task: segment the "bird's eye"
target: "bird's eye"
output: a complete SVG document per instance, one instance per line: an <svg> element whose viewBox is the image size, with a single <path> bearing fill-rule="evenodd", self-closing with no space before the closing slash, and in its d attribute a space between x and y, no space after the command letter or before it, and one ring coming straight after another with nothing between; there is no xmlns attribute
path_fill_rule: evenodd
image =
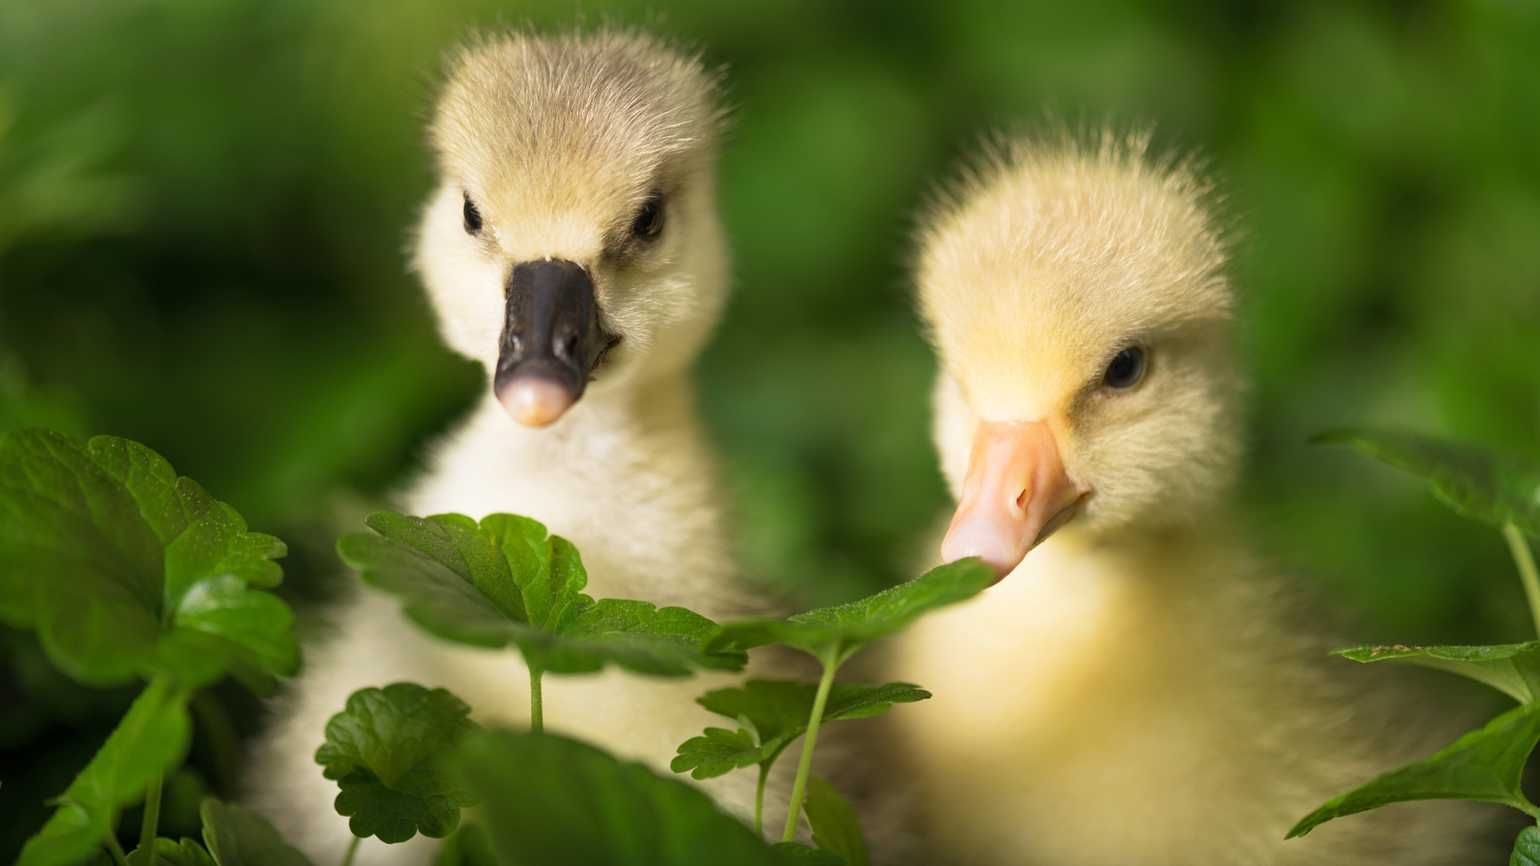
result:
<svg viewBox="0 0 1540 866"><path fill-rule="evenodd" d="M657 237L662 231L664 220L663 199L661 193L653 193L641 206L634 217L631 229L634 236L644 240L651 240Z"/></svg>
<svg viewBox="0 0 1540 866"><path fill-rule="evenodd" d="M1111 361L1104 374L1103 383L1107 388L1115 390L1128 390L1139 384L1145 376L1148 364L1147 360L1148 352L1143 348L1136 345L1122 349Z"/></svg>
<svg viewBox="0 0 1540 866"><path fill-rule="evenodd" d="M467 195L465 195L462 212L465 231L469 234L474 235L480 232L483 224L482 216Z"/></svg>

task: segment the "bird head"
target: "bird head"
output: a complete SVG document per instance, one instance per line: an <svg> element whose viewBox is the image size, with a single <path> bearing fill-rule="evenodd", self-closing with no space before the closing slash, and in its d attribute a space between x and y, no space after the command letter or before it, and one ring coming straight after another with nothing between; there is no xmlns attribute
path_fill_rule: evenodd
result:
<svg viewBox="0 0 1540 866"><path fill-rule="evenodd" d="M431 126L439 179L420 220L415 260L449 346L489 369L495 395L517 422L535 427L553 424L586 393L679 370L698 354L725 301L726 248L716 211L715 161L722 116L715 78L696 60L643 35L603 33L583 36L500 35L472 43L453 56Z"/></svg>
<svg viewBox="0 0 1540 866"><path fill-rule="evenodd" d="M1023 142L1002 147L944 195L921 229L917 270L919 305L941 365L935 396L935 440L958 506L942 547L946 560L980 555L1003 576L1016 568L1031 549L1060 527L1093 536L1191 519L1217 498L1233 472L1238 447L1233 414L1238 379L1231 353L1232 292L1224 275L1224 246L1207 210L1205 187L1183 165L1149 159L1141 142L1107 138L1095 145Z"/></svg>

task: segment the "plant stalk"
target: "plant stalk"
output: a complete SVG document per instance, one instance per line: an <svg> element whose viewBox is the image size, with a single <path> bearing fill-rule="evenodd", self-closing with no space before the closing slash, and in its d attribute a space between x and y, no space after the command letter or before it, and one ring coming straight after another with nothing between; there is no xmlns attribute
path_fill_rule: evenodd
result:
<svg viewBox="0 0 1540 866"><path fill-rule="evenodd" d="M146 795L138 848L135 861L136 866L154 866L154 849L158 831L158 824L164 779L164 775L157 775L151 783Z"/></svg>
<svg viewBox="0 0 1540 866"><path fill-rule="evenodd" d="M362 841L362 837L355 836L347 849L341 862L340 866L351 866Z"/></svg>
<svg viewBox="0 0 1540 866"><path fill-rule="evenodd" d="M530 687L530 723L532 732L538 734L543 733L543 707L542 684L543 672L532 665L529 669Z"/></svg>
<svg viewBox="0 0 1540 866"><path fill-rule="evenodd" d="M129 866L128 858L117 838L115 831L108 835L105 842L106 847L114 862L118 866Z"/></svg>
<svg viewBox="0 0 1540 866"><path fill-rule="evenodd" d="M794 841L806 792L817 735L839 664L835 652L832 650L822 656L823 673L819 683L803 742L802 750L795 778L782 842Z"/></svg>
<svg viewBox="0 0 1540 866"><path fill-rule="evenodd" d="M769 769L768 764L759 764L758 769L758 779L755 798L754 827L757 835L763 837L763 809L764 797Z"/></svg>
<svg viewBox="0 0 1540 866"><path fill-rule="evenodd" d="M1537 632L1540 635L1540 573L1533 555L1523 534L1513 523L1508 523L1503 526L1502 531L1520 575Z"/></svg>

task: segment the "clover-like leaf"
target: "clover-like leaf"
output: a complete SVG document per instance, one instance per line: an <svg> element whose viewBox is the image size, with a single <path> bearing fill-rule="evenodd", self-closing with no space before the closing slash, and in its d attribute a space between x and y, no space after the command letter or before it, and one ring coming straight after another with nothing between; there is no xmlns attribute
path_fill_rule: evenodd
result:
<svg viewBox="0 0 1540 866"><path fill-rule="evenodd" d="M968 599L994 583L997 577L992 569L974 557L940 566L916 579L849 603L799 613L785 619L761 618L724 623L720 634L711 644L712 648L744 650L768 644L786 645L818 657L830 652L837 661L842 661L871 641L896 633L930 611Z"/></svg>
<svg viewBox="0 0 1540 866"><path fill-rule="evenodd" d="M712 690L696 700L710 712L741 722L738 731L712 727L681 745L670 766L675 772L690 772L694 779L709 779L739 768L758 764L769 765L807 729L816 695L815 684L789 681L750 680L742 686ZM864 718L885 712L897 703L915 702L931 697L930 692L909 683L890 683L880 685L837 683L832 687L822 718L823 722Z"/></svg>
<svg viewBox="0 0 1540 866"><path fill-rule="evenodd" d="M1532 703L1540 693L1540 640L1525 643L1477 646L1446 645L1442 646L1363 646L1340 650L1334 654L1362 663L1396 661L1453 673L1481 682L1507 694L1522 703Z"/></svg>
<svg viewBox="0 0 1540 866"><path fill-rule="evenodd" d="M288 844L268 821L256 813L238 806L210 798L203 801L200 808L205 845L218 866L313 866L309 858Z"/></svg>
<svg viewBox="0 0 1540 866"><path fill-rule="evenodd" d="M150 684L136 699L104 745L59 798L57 810L43 828L26 843L16 866L71 866L88 858L114 830L119 810L143 797L149 784L180 762L188 749L190 730L186 693L163 679Z"/></svg>
<svg viewBox="0 0 1540 866"><path fill-rule="evenodd" d="M1345 444L1375 459L1419 477L1426 481L1436 497L1461 515L1500 527L1509 523L1532 536L1540 537L1540 468L1512 457L1488 452L1474 446L1414 434L1348 429L1320 433L1313 442Z"/></svg>
<svg viewBox="0 0 1540 866"><path fill-rule="evenodd" d="M277 597L263 591L280 583L282 571L273 560L285 554L283 543L271 536L249 532L240 515L189 479L178 477L168 462L148 448L126 440L99 436L84 446L56 433L36 430L5 434L0 442L0 621L37 630L48 657L69 676L89 684L115 684L140 676L167 675L192 688L231 673L287 677L297 670L299 657L291 610Z"/></svg>
<svg viewBox="0 0 1540 866"><path fill-rule="evenodd" d="M1540 705L1525 704L1498 716L1482 728L1468 733L1432 756L1388 773L1331 800L1301 820L1288 832L1288 839L1304 835L1326 821L1397 802L1431 799L1475 800L1506 804L1527 812L1534 812L1520 788L1525 763L1540 738Z"/></svg>
<svg viewBox="0 0 1540 866"><path fill-rule="evenodd" d="M326 741L315 754L326 778L338 781L341 790L335 802L336 811L349 818L349 826L355 837L375 836L388 843L404 842L418 833L434 838L442 838L457 828L462 808L473 804L472 798L450 773L444 761L463 737L479 728L469 720L469 706L444 689L428 689L412 683L396 683L380 688L365 688L349 696L345 710L331 717L325 728Z"/></svg>
<svg viewBox="0 0 1540 866"><path fill-rule="evenodd" d="M767 847L749 828L721 810L705 793L684 782L659 776L640 764L621 761L590 745L557 735L496 731L468 736L455 761L460 775L481 800L483 822L503 863L548 866L720 866L784 866L789 863L830 862L788 859L791 855Z"/></svg>
<svg viewBox="0 0 1540 866"><path fill-rule="evenodd" d="M595 601L582 592L587 576L576 548L535 521L514 515L494 514L479 522L454 514L420 518L380 512L366 521L376 534L351 534L339 541L339 554L367 583L401 598L405 614L431 633L446 640L492 648L516 645L533 669L558 674L589 673L614 665L639 673L660 676L684 676L699 668L737 670L746 662L742 651L709 651L706 646L720 631L709 619L679 607L658 608L648 602L613 599Z"/></svg>
<svg viewBox="0 0 1540 866"><path fill-rule="evenodd" d="M813 833L813 841L819 848L834 852L849 866L869 866L869 855L856 812L846 800L824 779L815 776L810 779L806 808L806 814Z"/></svg>
<svg viewBox="0 0 1540 866"><path fill-rule="evenodd" d="M1510 859L1510 866L1540 866L1540 829L1535 826L1524 827L1516 838Z"/></svg>
<svg viewBox="0 0 1540 866"><path fill-rule="evenodd" d="M152 866L216 866L215 861L202 845L195 840L184 838L179 841L166 838L154 839ZM141 855L137 847L129 856L129 862L137 864Z"/></svg>

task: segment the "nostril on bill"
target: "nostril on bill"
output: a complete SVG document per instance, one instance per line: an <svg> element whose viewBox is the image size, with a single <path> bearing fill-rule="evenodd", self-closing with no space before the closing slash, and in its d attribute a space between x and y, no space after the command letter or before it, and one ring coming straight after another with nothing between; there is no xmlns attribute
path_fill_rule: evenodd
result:
<svg viewBox="0 0 1540 866"><path fill-rule="evenodd" d="M567 360L575 359L577 354L578 335L574 332L568 332L559 337L555 345L555 351L558 357Z"/></svg>

